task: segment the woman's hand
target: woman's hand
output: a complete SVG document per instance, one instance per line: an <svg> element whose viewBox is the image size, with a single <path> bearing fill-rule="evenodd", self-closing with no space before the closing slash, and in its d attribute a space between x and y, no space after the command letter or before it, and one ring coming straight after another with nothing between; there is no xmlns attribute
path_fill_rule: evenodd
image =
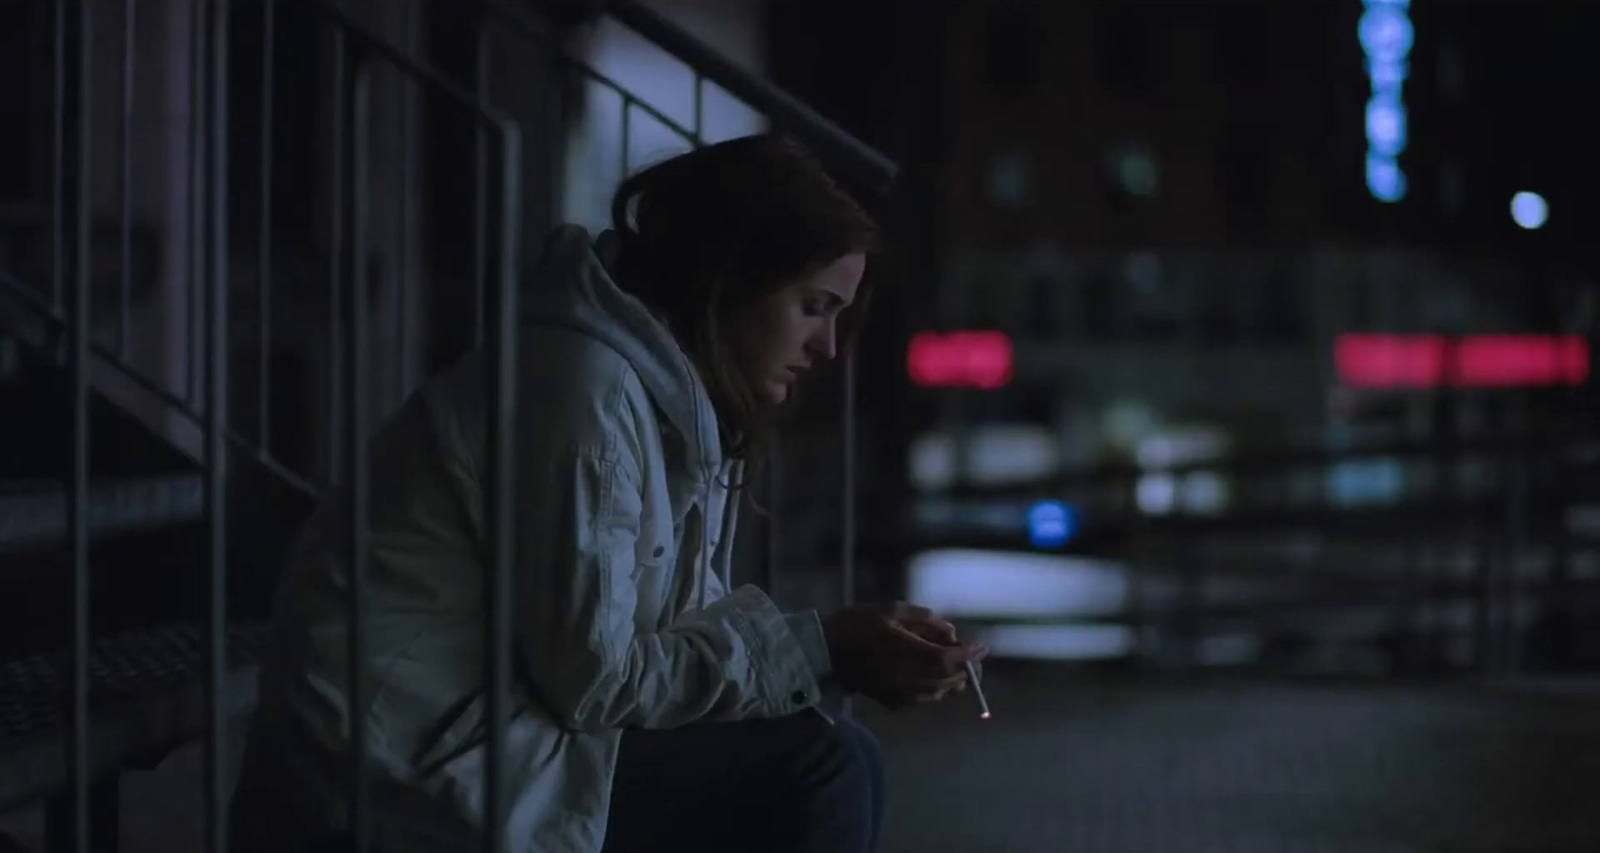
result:
<svg viewBox="0 0 1600 853"><path fill-rule="evenodd" d="M954 627L925 608L898 603L859 605L834 612L821 620L837 678L846 689L866 695L893 710L910 704L938 700L953 691L964 690L967 677L964 664L981 660L988 652L982 645L959 643Z"/></svg>

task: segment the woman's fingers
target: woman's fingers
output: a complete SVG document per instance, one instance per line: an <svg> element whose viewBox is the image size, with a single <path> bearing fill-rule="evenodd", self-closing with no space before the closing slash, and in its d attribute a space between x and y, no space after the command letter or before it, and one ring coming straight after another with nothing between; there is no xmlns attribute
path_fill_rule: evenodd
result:
<svg viewBox="0 0 1600 853"><path fill-rule="evenodd" d="M952 645L958 642L955 626L942 620L935 620L926 622L900 622L901 626L924 639L939 645Z"/></svg>
<svg viewBox="0 0 1600 853"><path fill-rule="evenodd" d="M957 643L957 634L954 625L938 616L929 608L898 602L890 609L889 618L922 637L938 644L947 645Z"/></svg>
<svg viewBox="0 0 1600 853"><path fill-rule="evenodd" d="M967 677L964 672L959 674L942 679L931 681L924 681L914 686L915 701L920 704L938 701L942 700L952 693L964 691L967 681Z"/></svg>

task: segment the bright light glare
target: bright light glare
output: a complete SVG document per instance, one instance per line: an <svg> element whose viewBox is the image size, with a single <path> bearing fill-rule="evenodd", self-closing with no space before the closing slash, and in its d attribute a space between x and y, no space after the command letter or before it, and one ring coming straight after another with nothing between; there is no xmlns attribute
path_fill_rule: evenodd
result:
<svg viewBox="0 0 1600 853"><path fill-rule="evenodd" d="M1525 229L1537 229L1543 226L1548 218L1548 205L1545 199L1537 193L1523 191L1515 194L1512 199L1511 206L1511 215L1516 224Z"/></svg>
<svg viewBox="0 0 1600 853"><path fill-rule="evenodd" d="M911 559L908 568L907 599L947 617L998 618L1059 617L1106 615L1121 612L1126 605L1128 589L1124 565L1109 561L1036 553L952 549L921 552Z"/></svg>
<svg viewBox="0 0 1600 853"><path fill-rule="evenodd" d="M997 657L1044 660L1088 660L1121 658L1132 654L1137 647L1137 636L1132 628L1115 625L1054 625L1000 624L984 626L978 631L977 640L989 648L991 654Z"/></svg>

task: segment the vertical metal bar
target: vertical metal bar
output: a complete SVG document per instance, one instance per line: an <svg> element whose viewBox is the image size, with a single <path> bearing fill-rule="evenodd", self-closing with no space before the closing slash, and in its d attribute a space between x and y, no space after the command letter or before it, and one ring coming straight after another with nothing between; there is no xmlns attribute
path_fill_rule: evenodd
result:
<svg viewBox="0 0 1600 853"><path fill-rule="evenodd" d="M1126 607L1134 632L1132 657L1140 663L1147 661L1150 655L1151 619L1144 576L1149 566L1156 564L1151 549L1152 537L1148 534L1149 519L1139 508L1137 500L1137 478L1131 478L1126 483L1119 482L1116 500L1125 518L1130 519L1133 532L1131 558L1125 566L1124 573L1126 580Z"/></svg>
<svg viewBox="0 0 1600 853"><path fill-rule="evenodd" d="M1494 675L1493 633L1494 619L1493 605L1496 590L1492 542L1487 532L1478 529L1472 536L1475 541L1474 587L1476 593L1472 615L1473 665L1481 675Z"/></svg>
<svg viewBox="0 0 1600 853"><path fill-rule="evenodd" d="M484 345L486 329L486 292L488 285L487 252L487 224L488 210L487 191L489 151L486 130L480 122L475 125L474 178L473 208L474 212L473 277L474 307L473 344L475 349ZM489 30L486 19L480 19L477 34L476 79L477 110L481 111L487 106L489 97L490 51Z"/></svg>
<svg viewBox="0 0 1600 853"><path fill-rule="evenodd" d="M332 157L330 182L335 194L334 215L330 220L329 291L327 338L329 365L327 373L326 400L328 435L328 481L336 481L343 468L343 440L341 432L341 399L339 381L343 368L340 330L342 309L341 282L346 276L344 253L345 215L339 204L345 190L345 171L351 164L346 163L346 143L347 75L346 46L343 33L335 27L333 31L332 62L335 85L332 93L331 116Z"/></svg>
<svg viewBox="0 0 1600 853"><path fill-rule="evenodd" d="M1508 481L1507 485L1506 556L1503 572L1504 596L1502 612L1502 662L1504 670L1510 673L1518 671L1522 664L1522 628L1519 610L1523 596L1522 581L1518 571L1520 556L1526 545L1526 517L1528 462L1526 455L1519 449L1511 450L1506 459Z"/></svg>
<svg viewBox="0 0 1600 853"><path fill-rule="evenodd" d="M185 378L183 398L187 403L194 403L200 396L200 372L203 367L198 349L199 327L198 317L202 300L200 285L205 263L203 226L200 221L205 199L203 182L205 178L201 131L205 107L204 82L207 78L204 45L206 13L209 4L203 0L195 0L190 21L190 120L188 126L188 202L186 212L186 241L185 360Z"/></svg>
<svg viewBox="0 0 1600 853"><path fill-rule="evenodd" d="M343 214L349 218L349 246L345 256L348 274L343 290L345 299L346 422L346 485L349 503L348 601L351 744L350 826L354 850L363 853L370 847L370 820L366 766L367 754L364 613L363 603L369 556L369 467L365 444L366 423L365 386L367 355L366 259L368 179L372 77L369 63L358 58L353 79L338 78L339 88L349 86L350 125L346 158L347 182L341 189Z"/></svg>
<svg viewBox="0 0 1600 853"><path fill-rule="evenodd" d="M491 473L489 504L491 543L491 563L485 605L488 614L486 674L488 713L485 791L485 851L499 853L503 850L508 807L505 753L505 738L510 709L509 690L513 654L511 626L512 614L515 529L514 511L515 483L513 454L517 411L516 380L518 311L518 243L520 231L521 140L515 126L501 126L501 208L499 212L499 252L489 384L493 416L487 442L488 469Z"/></svg>
<svg viewBox="0 0 1600 853"><path fill-rule="evenodd" d="M1551 487L1555 508L1555 517L1562 520L1554 526L1550 566L1542 608L1553 626L1550 663L1560 667L1571 666L1574 661L1573 646L1576 625L1574 617L1578 609L1574 606L1572 569L1574 545L1571 526L1565 521L1574 499L1571 482L1572 475L1564 465L1565 454L1559 449L1544 448L1539 458L1541 463L1555 480Z"/></svg>
<svg viewBox="0 0 1600 853"><path fill-rule="evenodd" d="M68 489L68 517L72 572L72 735L68 756L73 798L73 836L76 850L89 851L90 746L89 741L90 569L88 514L90 476L88 447L90 390L90 349L91 193L93 0L82 0L77 5L79 30L76 48L76 89L75 193L69 357L72 413L71 468ZM57 43L64 48L67 40L63 37Z"/></svg>
<svg viewBox="0 0 1600 853"><path fill-rule="evenodd" d="M132 155L130 141L134 110L137 0L125 0L124 9L122 56L119 167L120 223L120 277L116 352L120 359L127 360L130 337L132 254L131 237L132 204L131 179Z"/></svg>
<svg viewBox="0 0 1600 853"><path fill-rule="evenodd" d="M227 850L228 802L226 759L226 718L223 691L226 675L226 522L228 394L228 308L229 262L228 190L229 0L212 0L211 60L209 125L210 207L208 212L210 267L206 291L207 358L206 377L206 501L209 567L207 641L207 737L205 757L207 850L222 853Z"/></svg>
<svg viewBox="0 0 1600 853"><path fill-rule="evenodd" d="M771 596L776 596L781 554L780 525L780 503L782 496L782 452L781 439L775 435L767 449L766 491L767 529L763 567L762 588Z"/></svg>
<svg viewBox="0 0 1600 853"><path fill-rule="evenodd" d="M257 299L258 327L257 400L259 449L265 454L271 454L271 361L273 266L272 225L274 129L275 18L276 0L262 0L261 108L259 118L260 150L259 173L260 194L257 226L258 264Z"/></svg>
<svg viewBox="0 0 1600 853"><path fill-rule="evenodd" d="M398 79L400 90L399 116L401 152L399 215L399 238L396 242L396 283L393 297L396 308L396 358L397 401L403 400L412 386L411 367L410 302L412 271L409 255L415 219L413 185L416 169L415 141L413 135L414 88L403 74ZM406 0L403 45L406 57L416 59L420 12L418 0Z"/></svg>
<svg viewBox="0 0 1600 853"><path fill-rule="evenodd" d="M65 159L68 146L66 120L67 102L68 2L56 3L55 27L54 110L53 143L54 147L52 185L52 228L53 268L51 299L52 310L61 311L67 288L66 166Z"/></svg>
<svg viewBox="0 0 1600 853"><path fill-rule="evenodd" d="M1182 666L1193 669L1202 665L1201 647L1203 640L1202 612L1204 605L1207 582L1208 556L1204 540L1188 542L1191 554L1198 552L1198 557L1189 560L1180 576L1176 603L1177 615L1176 621L1178 650Z"/></svg>
<svg viewBox="0 0 1600 853"><path fill-rule="evenodd" d="M631 112L634 100L627 93L623 93L620 132L621 149L620 154L620 174L619 179L627 179L631 163L630 153L631 141Z"/></svg>
<svg viewBox="0 0 1600 853"><path fill-rule="evenodd" d="M854 348L852 347L845 353L843 387L841 437L842 445L841 548L842 595L844 606L855 604L857 590L856 566L855 562L857 530L856 523L856 438L857 426L855 405L856 393L856 368Z"/></svg>
<svg viewBox="0 0 1600 853"><path fill-rule="evenodd" d="M693 104L693 130L694 136L693 145L698 146L704 144L704 132L703 128L704 112L704 89L705 81L703 76L697 73L694 75Z"/></svg>
<svg viewBox="0 0 1600 853"><path fill-rule="evenodd" d="M842 395L841 454L842 467L841 510L841 564L842 606L849 607L855 603L857 582L855 561L856 553L856 419L855 401L856 397L856 369L854 346L845 352ZM842 701L841 713L850 714L853 707L852 698L847 696Z"/></svg>
<svg viewBox="0 0 1600 853"><path fill-rule="evenodd" d="M563 132L554 136L553 144L544 148L542 156L545 162L541 176L548 178L549 188L543 199L548 205L541 214L545 217L544 224L562 220L567 196L568 171L561 155L565 150L569 134ZM550 127L567 127L567 87L579 85L580 77L565 64L557 59L553 58L544 65L553 82L549 89L548 109L544 111L544 119Z"/></svg>

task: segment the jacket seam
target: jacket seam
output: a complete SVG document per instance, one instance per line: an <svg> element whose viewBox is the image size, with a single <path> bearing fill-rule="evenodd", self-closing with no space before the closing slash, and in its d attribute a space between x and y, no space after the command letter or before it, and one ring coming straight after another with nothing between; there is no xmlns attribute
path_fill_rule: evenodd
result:
<svg viewBox="0 0 1600 853"><path fill-rule="evenodd" d="M597 460L604 471L600 503L603 510L590 520L590 535L594 536L602 531L604 525L612 522L614 512L615 479L620 475L617 466L607 458L601 458ZM601 552L602 568L600 582L601 590L602 626L608 626L612 617L613 603L612 594L613 590L612 575L614 568L614 553L612 548L602 547ZM615 658L615 645L609 630L602 629L600 633L604 659L609 662Z"/></svg>

